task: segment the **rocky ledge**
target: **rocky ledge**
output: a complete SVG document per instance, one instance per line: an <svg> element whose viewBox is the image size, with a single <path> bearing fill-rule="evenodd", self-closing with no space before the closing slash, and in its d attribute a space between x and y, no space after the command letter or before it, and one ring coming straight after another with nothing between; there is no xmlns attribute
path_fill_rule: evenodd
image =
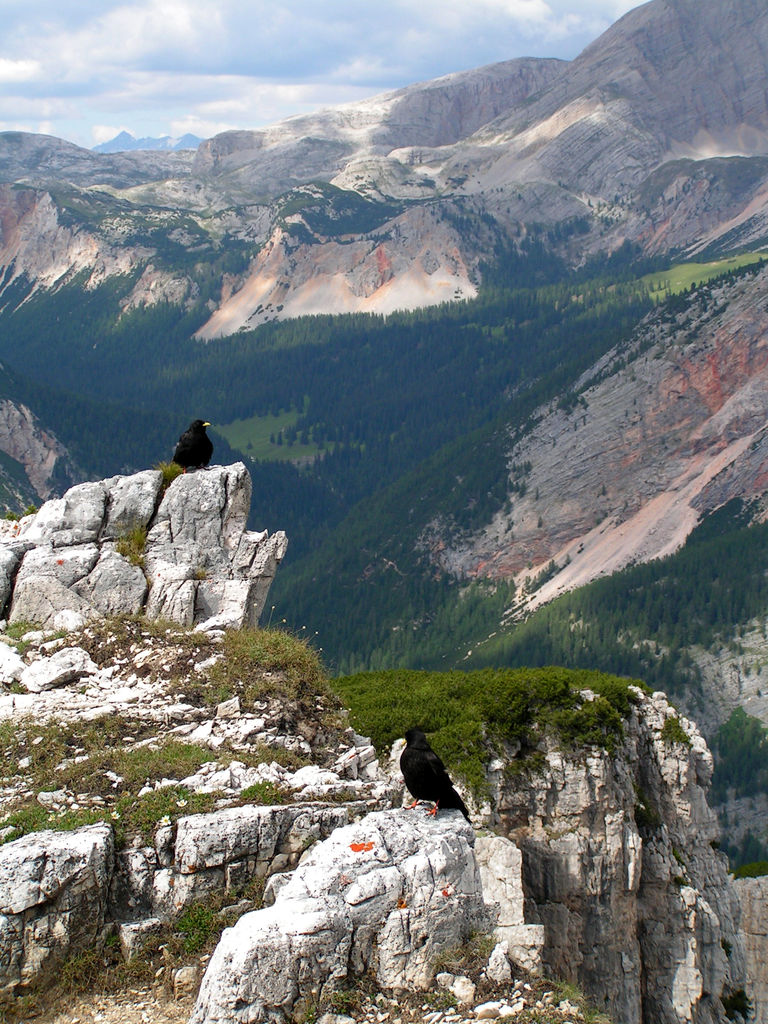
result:
<svg viewBox="0 0 768 1024"><path fill-rule="evenodd" d="M239 463L178 476L165 490L163 474L157 469L74 486L63 497L46 502L38 512L15 523L4 523L0 546L0 602L11 622L31 622L54 628L74 629L96 615L134 614L143 611L148 618L221 628L255 625L263 608L274 574L288 544L284 533L246 532L251 496L251 479L244 464Z"/></svg>

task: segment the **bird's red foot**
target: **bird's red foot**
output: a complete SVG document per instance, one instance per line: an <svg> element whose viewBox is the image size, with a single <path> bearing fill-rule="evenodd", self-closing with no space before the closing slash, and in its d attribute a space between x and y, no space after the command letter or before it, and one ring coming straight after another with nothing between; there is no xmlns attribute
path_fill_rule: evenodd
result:
<svg viewBox="0 0 768 1024"><path fill-rule="evenodd" d="M415 808L418 804L420 800L414 800L412 804L406 806L406 809L411 810Z"/></svg>
<svg viewBox="0 0 768 1024"><path fill-rule="evenodd" d="M439 808L439 803L435 803L434 807L428 812L429 816L436 816L437 813Z"/></svg>

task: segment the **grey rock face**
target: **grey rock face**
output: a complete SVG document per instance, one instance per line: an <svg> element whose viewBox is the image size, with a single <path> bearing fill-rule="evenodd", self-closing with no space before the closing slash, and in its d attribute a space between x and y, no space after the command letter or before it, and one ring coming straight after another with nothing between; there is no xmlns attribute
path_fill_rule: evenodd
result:
<svg viewBox="0 0 768 1024"><path fill-rule="evenodd" d="M87 948L97 940L103 927L107 905L107 894L113 863L113 838L110 826L99 824L84 828L75 833L39 832L0 847L0 993L11 994L19 987L49 976L67 956Z"/></svg>
<svg viewBox="0 0 768 1024"><path fill-rule="evenodd" d="M159 852L152 876L152 913L167 919L174 917L192 902L220 889L237 890L248 878L259 877L294 866L303 850L316 841L325 838L349 821L349 810L343 806L288 806L245 806L226 808L222 811L185 817L177 821L174 840L168 850L169 866L162 868L163 854Z"/></svg>
<svg viewBox="0 0 768 1024"><path fill-rule="evenodd" d="M598 362L581 378L583 404L570 411L542 406L536 416L537 426L508 452L510 466L532 466L525 478L526 491L470 539L455 546L439 543L443 536L423 536L443 568L459 576L515 577L521 587L552 560L561 569L525 600L531 609L595 578L676 551L702 516L736 497L751 499L762 494L768 446L765 432L768 404L766 345L768 274L764 268L755 277L714 287L713 298L721 305L714 316L702 296L670 324L655 312L640 325L633 339Z"/></svg>
<svg viewBox="0 0 768 1024"><path fill-rule="evenodd" d="M217 627L255 625L262 609L278 563L283 557L287 544L286 534L249 533L245 531L251 495L251 481L244 464L238 464L180 476L166 493L147 538L146 565L151 584L147 612L150 617L168 617L185 624L206 622Z"/></svg>
<svg viewBox="0 0 768 1024"><path fill-rule="evenodd" d="M244 916L233 928L225 931L206 972L190 1024L216 1024L286 1018L317 1001L324 989L335 981L370 970L381 987L396 990L428 988L434 977L433 959L440 949L461 944L472 932L488 926L479 873L473 853L474 832L458 813L446 812L436 820L420 813L398 810L372 813L358 823L338 829L314 849L278 891L273 906Z"/></svg>
<svg viewBox="0 0 768 1024"><path fill-rule="evenodd" d="M162 495L162 474L155 470L74 486L61 498L46 502L37 514L24 521L20 530L0 546L0 596L9 608L9 621L31 621L47 627L72 626L96 615L135 614L145 608L149 618L165 618L187 625L202 623L221 628L256 624L287 542L284 534L253 533L245 531L252 487L246 467L240 463L180 477ZM143 531L147 533L142 567L120 552L120 541Z"/></svg>
<svg viewBox="0 0 768 1024"><path fill-rule="evenodd" d="M145 602L148 590L146 578L141 568L132 564L116 551L103 547L97 562L87 576L76 582L71 589L98 612L105 615L126 614L137 614L142 608Z"/></svg>
<svg viewBox="0 0 768 1024"><path fill-rule="evenodd" d="M768 876L736 879L735 884L741 909L741 921L745 944L747 975L749 982L747 994L752 1004L755 1024L764 1024L768 1019Z"/></svg>
<svg viewBox="0 0 768 1024"><path fill-rule="evenodd" d="M727 859L712 846L720 836L716 817L705 801L713 761L699 730L685 718L679 719L689 743L670 742L663 735L664 724L675 714L662 693L646 696L637 691L637 703L626 724L623 744L615 757L595 748L574 759L554 749L547 752L545 769L531 779L497 773L494 799L503 829L521 849L527 921L543 925L543 973L576 981L588 997L626 1024L678 1024L682 1020L705 1024L724 1020L719 995L745 986L745 965L737 896L727 873Z"/></svg>
<svg viewBox="0 0 768 1024"><path fill-rule="evenodd" d="M38 637L3 668L6 685L23 671L38 673L74 658L76 672L37 692L0 694L0 717L24 727L25 719L68 721L123 715L161 742L166 737L210 746L212 759L187 778L152 780L144 792L169 786L217 794L217 812L160 820L151 839L135 836L106 869L61 871L53 866L87 860L81 851L101 850L92 830L17 840L0 848L0 891L9 897L0 907L0 990L10 992L41 977L58 958L97 945L103 936L82 913L115 926L126 955L132 955L148 933L209 894L243 890L254 877L269 877L270 910L251 913L224 938L202 989L196 1022L254 1021L300 1014L333 980L368 972L385 988L418 989L429 983L437 949L461 944L470 931L493 929L498 946L486 974L507 977L506 953L515 965L572 980L626 1024L725 1024L718 996L729 988L751 990L765 937L758 896L751 921L745 913L747 972L734 887L716 850L717 824L705 801L712 760L696 727L681 718L689 743L665 740L664 725L674 713L664 696L639 694L614 755L593 747L567 754L551 748L537 774L507 773L502 758L492 764L486 821L507 835L475 836L459 813L446 812L431 820L422 810L380 812L350 824L372 807L390 806L399 791L367 739L349 730L287 734L284 699L265 700L245 709L238 698L203 707L187 703L166 666L186 659L192 687L223 655L223 638L169 629L148 630L138 621L118 625L96 621L68 640ZM297 750L315 762L294 771L270 761L250 768L233 753L241 744ZM35 799L53 813L93 803L56 783ZM280 789L285 803L273 808L243 804L244 789L266 782ZM475 993L469 978L442 979L459 1000L473 1001ZM4 786L0 803L9 809L28 785L22 776ZM485 1003L483 1015L504 1015L504 1008ZM96 673L82 652L87 647L99 663ZM63 875L60 891L48 879Z"/></svg>
<svg viewBox="0 0 768 1024"><path fill-rule="evenodd" d="M534 974L541 973L546 929L540 924L526 922L524 906L524 894L522 878L522 853L515 843L502 835L478 836L475 848L486 903L496 906L497 919L494 934L506 948L517 964ZM503 969L500 965L500 956L496 955L499 969Z"/></svg>
<svg viewBox="0 0 768 1024"><path fill-rule="evenodd" d="M39 498L45 500L52 496L62 483L69 484L74 482L75 470L65 449L55 437L43 428L27 406L5 399L0 401L0 449L22 464L29 480Z"/></svg>

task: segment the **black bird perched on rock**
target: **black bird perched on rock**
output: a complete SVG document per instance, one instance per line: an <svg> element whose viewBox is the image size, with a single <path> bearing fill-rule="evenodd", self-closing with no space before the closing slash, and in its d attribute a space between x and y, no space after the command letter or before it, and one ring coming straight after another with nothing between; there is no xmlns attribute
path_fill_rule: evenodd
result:
<svg viewBox="0 0 768 1024"><path fill-rule="evenodd" d="M175 448L172 461L183 467L184 471L194 468L200 468L208 465L213 452L213 445L206 433L206 427L210 426L209 422L197 418L180 437Z"/></svg>
<svg viewBox="0 0 768 1024"><path fill-rule="evenodd" d="M406 786L414 798L413 808L421 800L434 802L435 806L430 813L435 815L438 809L459 809L467 820L470 821L469 813L462 799L455 789L442 761L430 746L423 731L418 728L411 728L405 734L406 746L401 755L400 766Z"/></svg>

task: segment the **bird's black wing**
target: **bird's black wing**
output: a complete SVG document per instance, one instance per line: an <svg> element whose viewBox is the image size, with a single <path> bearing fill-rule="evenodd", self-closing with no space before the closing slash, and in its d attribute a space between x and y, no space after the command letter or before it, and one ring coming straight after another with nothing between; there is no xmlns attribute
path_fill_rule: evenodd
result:
<svg viewBox="0 0 768 1024"><path fill-rule="evenodd" d="M439 756L431 748L423 752L424 763L425 769L429 771L434 777L436 784L442 787L446 784L451 787L451 781L443 762Z"/></svg>
<svg viewBox="0 0 768 1024"><path fill-rule="evenodd" d="M189 431L185 431L180 437L174 450L173 460L181 465L188 465L190 456L193 454L194 442L192 437Z"/></svg>

